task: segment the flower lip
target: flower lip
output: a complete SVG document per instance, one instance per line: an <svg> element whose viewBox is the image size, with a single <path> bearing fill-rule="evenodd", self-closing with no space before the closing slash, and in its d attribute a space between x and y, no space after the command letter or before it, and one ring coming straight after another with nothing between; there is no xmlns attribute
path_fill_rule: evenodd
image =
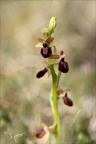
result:
<svg viewBox="0 0 96 144"><path fill-rule="evenodd" d="M44 69L38 72L36 76L38 78L39 78L43 77L48 70L49 69L45 68Z"/></svg>
<svg viewBox="0 0 96 144"><path fill-rule="evenodd" d="M63 95L63 100L65 104L69 106L73 106L73 103L71 99L69 98L68 97L66 92L64 96Z"/></svg>
<svg viewBox="0 0 96 144"><path fill-rule="evenodd" d="M39 130L36 134L37 139L38 138L41 138L47 133L43 130L45 129L43 129Z"/></svg>
<svg viewBox="0 0 96 144"><path fill-rule="evenodd" d="M50 56L52 53L52 51L50 47L45 47L41 48L41 55L45 58L51 57Z"/></svg>
<svg viewBox="0 0 96 144"><path fill-rule="evenodd" d="M61 58L60 62L59 60L59 66L58 67L59 71L64 72L62 73L67 73L69 71L69 67L67 62L63 60L65 59L64 58Z"/></svg>

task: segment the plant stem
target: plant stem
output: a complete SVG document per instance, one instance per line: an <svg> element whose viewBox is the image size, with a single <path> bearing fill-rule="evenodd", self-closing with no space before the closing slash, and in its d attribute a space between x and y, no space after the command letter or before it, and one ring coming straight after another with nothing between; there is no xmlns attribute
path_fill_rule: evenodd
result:
<svg viewBox="0 0 96 144"><path fill-rule="evenodd" d="M57 86L58 86L61 75L61 73L62 72L58 71L57 82Z"/></svg>
<svg viewBox="0 0 96 144"><path fill-rule="evenodd" d="M60 79L61 73L58 73L58 77L56 74L54 69L54 65L50 65L50 69L52 77L52 88L51 92L50 101L52 109L54 120L54 124L56 124L56 127L54 129L54 135L56 140L56 144L59 144L60 132L60 122L58 108L58 97L57 93L59 81ZM54 29L56 25L56 19L54 16L49 25L48 32L48 37L51 37L51 34L54 33ZM54 52L56 52L56 47L54 47ZM49 57L48 61L49 59L49 65L51 60Z"/></svg>
<svg viewBox="0 0 96 144"><path fill-rule="evenodd" d="M54 119L54 123L56 123L56 127L54 131L54 135L56 140L56 144L59 144L60 130L60 123L58 109L58 97L57 92L58 84L60 77L60 75L57 76L54 70L53 64L52 66L51 64L50 68L52 76L53 86L52 87L50 101L52 109Z"/></svg>

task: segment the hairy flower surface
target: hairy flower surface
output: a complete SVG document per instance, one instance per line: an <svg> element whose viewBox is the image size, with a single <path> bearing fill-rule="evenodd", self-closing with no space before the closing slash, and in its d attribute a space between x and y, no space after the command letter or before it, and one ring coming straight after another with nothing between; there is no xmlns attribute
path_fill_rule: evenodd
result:
<svg viewBox="0 0 96 144"><path fill-rule="evenodd" d="M68 97L66 92L65 95L63 98L64 103L69 106L73 106L73 103L71 99L69 98Z"/></svg>
<svg viewBox="0 0 96 144"><path fill-rule="evenodd" d="M45 68L44 69L38 72L36 76L38 78L39 78L43 77L48 70L49 69Z"/></svg>
<svg viewBox="0 0 96 144"><path fill-rule="evenodd" d="M45 58L51 57L49 56L53 53L52 52L51 48L47 46L48 47L45 47L41 48L41 55Z"/></svg>
<svg viewBox="0 0 96 144"><path fill-rule="evenodd" d="M63 57L59 62L59 66L58 67L59 71L64 72L62 73L67 73L69 71L69 67L67 62L63 60L65 59Z"/></svg>

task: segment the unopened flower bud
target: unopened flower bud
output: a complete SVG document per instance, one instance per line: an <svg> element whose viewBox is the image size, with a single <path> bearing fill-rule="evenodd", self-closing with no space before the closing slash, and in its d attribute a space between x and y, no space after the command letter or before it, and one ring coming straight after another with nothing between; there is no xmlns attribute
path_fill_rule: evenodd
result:
<svg viewBox="0 0 96 144"><path fill-rule="evenodd" d="M73 103L71 99L69 98L68 97L66 92L65 95L63 98L64 103L69 106L73 106Z"/></svg>
<svg viewBox="0 0 96 144"><path fill-rule="evenodd" d="M45 68L44 69L38 72L36 76L38 78L39 78L43 77L48 70L49 69Z"/></svg>
<svg viewBox="0 0 96 144"><path fill-rule="evenodd" d="M49 25L49 30L52 32L56 26L56 17L52 17L50 20Z"/></svg>
<svg viewBox="0 0 96 144"><path fill-rule="evenodd" d="M59 66L58 67L59 71L64 72L62 73L67 73L69 69L68 63L65 61L64 62L64 58L62 58L59 62Z"/></svg>
<svg viewBox="0 0 96 144"><path fill-rule="evenodd" d="M36 137L38 138L42 138L46 133L44 130L45 129L42 129L36 133Z"/></svg>

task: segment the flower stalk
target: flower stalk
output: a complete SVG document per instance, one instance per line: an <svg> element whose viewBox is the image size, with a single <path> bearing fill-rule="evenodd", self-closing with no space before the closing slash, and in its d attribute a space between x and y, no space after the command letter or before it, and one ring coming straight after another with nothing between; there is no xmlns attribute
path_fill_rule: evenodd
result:
<svg viewBox="0 0 96 144"><path fill-rule="evenodd" d="M60 52L60 56L59 54L57 54L56 44L57 44L54 40L54 29L56 26L56 17L52 17L50 20L48 28L44 28L41 30L43 34L43 40L42 38L38 38L39 43L35 46L41 48L41 54L44 58L48 60L46 63L48 64L48 66L42 70L37 73L37 78L40 78L44 76L47 71L49 71L51 72L52 82L52 86L50 94L50 102L52 110L53 116L53 126L51 126L51 131L49 131L50 128L46 126L47 127L47 131L53 133L54 136L56 140L56 144L60 144L61 129L60 128L60 120L58 108L58 101L60 97L64 100L62 101L68 106L72 106L73 104L70 98L67 97L67 93L62 97L60 95L60 94L64 94L64 91L61 89L59 89L59 85L61 74L62 73L67 73L69 71L69 67L67 62L65 60L65 56L63 51ZM44 136L46 132L43 130L42 129L39 133L39 135L41 138L43 134ZM54 68L56 63L56 65L58 64L58 73L57 74ZM57 59L58 61L58 63L57 64ZM38 136L38 132L37 135L35 136ZM55 63L53 62L56 61Z"/></svg>

